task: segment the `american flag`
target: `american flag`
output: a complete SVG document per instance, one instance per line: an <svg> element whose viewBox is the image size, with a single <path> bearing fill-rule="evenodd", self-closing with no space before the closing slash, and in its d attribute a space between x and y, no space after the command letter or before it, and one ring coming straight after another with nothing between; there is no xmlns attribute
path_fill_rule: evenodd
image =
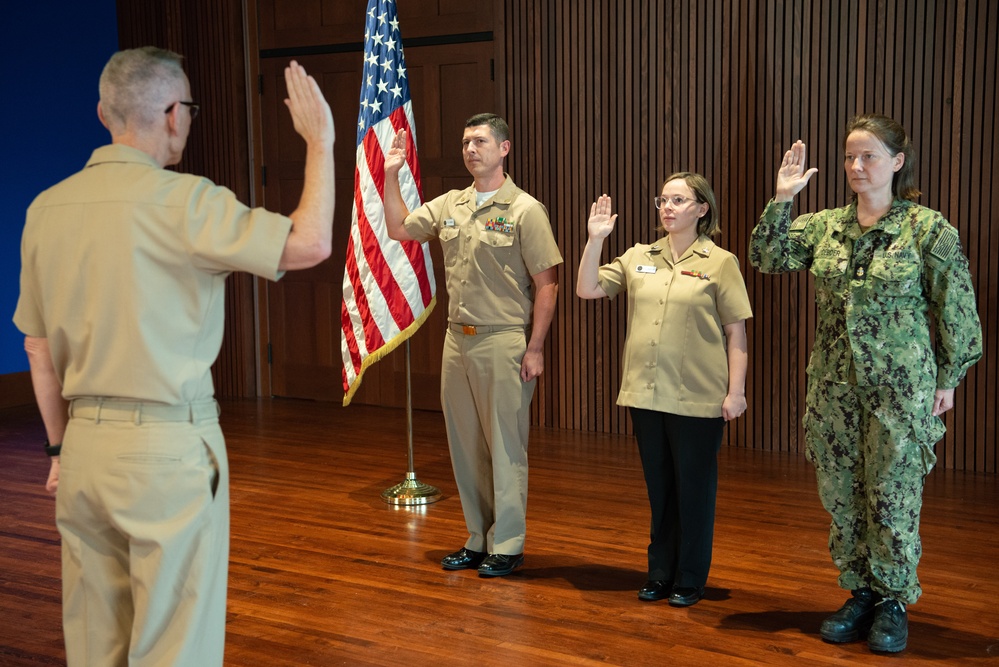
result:
<svg viewBox="0 0 999 667"><path fill-rule="evenodd" d="M357 130L355 181L351 232L348 244L343 286L342 339L344 406L348 405L360 383L365 370L412 335L429 315L435 303L436 288L429 248L426 243L394 241L388 238L385 227L383 203L384 181L384 154L399 129L406 129L408 139L408 163L399 173L403 198L411 211L422 205L422 191L415 142L415 125L396 9L394 0L369 0L364 40L364 60Z"/></svg>

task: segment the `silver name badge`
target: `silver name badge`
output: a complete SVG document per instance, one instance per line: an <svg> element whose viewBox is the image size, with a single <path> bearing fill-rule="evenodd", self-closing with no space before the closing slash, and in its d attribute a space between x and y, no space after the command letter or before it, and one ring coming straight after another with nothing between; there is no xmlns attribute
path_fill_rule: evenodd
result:
<svg viewBox="0 0 999 667"><path fill-rule="evenodd" d="M650 274L655 274L657 271L656 267L652 265L637 265L635 270L639 273Z"/></svg>
<svg viewBox="0 0 999 667"><path fill-rule="evenodd" d="M455 220L450 218L444 220L444 226L447 227L454 227L455 225Z"/></svg>

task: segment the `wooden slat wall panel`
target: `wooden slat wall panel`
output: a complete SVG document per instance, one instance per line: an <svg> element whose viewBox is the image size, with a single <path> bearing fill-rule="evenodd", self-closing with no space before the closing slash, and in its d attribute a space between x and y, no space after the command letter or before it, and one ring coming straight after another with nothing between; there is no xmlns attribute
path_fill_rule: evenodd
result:
<svg viewBox="0 0 999 667"><path fill-rule="evenodd" d="M515 134L509 167L516 181L548 205L566 263L560 275L562 290L547 356L548 366L534 405L535 422L556 427L625 434L630 428L626 412L616 406L625 318L624 302L581 302L572 294L589 204L602 191L614 196L620 227L607 244L605 259L655 235L651 199L666 174L681 168L704 172L716 189L723 218L722 245L736 253L745 270L756 316L750 323L749 412L727 430L728 445L800 453L806 365L815 327L814 290L807 275L760 276L747 263L748 235L771 192L781 153L797 137L809 142L810 161L821 170L798 200L802 211L842 205L849 195L840 162L842 127L858 111L880 111L897 117L912 135L917 148L923 204L942 211L958 229L971 264L985 335L985 355L957 392L957 408L947 415L948 434L938 448L942 467L997 472L999 235L991 227L999 212L996 140L997 5L987 0L847 0L843 2L704 0L595 0L591 2L510 0L494 3L496 18L480 8L473 20L462 2L440 2L434 21L405 23L408 36L494 29L502 57L496 63L498 98ZM185 52L194 88L210 102L193 136L183 169L205 174L249 198L248 158L240 3L232 0L206 5L189 0L119 1L122 46L155 43ZM338 42L338 14L364 5L361 0L314 0L298 4L302 15L274 12L275 0L260 0L260 48L289 48ZM228 330L241 341L227 342L219 365L237 368L217 379L221 393L242 391L253 368L241 351L252 313L237 309ZM228 294L235 309L248 300L242 294Z"/></svg>
<svg viewBox="0 0 999 667"><path fill-rule="evenodd" d="M547 372L547 393L535 416L538 422L559 427L625 434L630 428L625 410L615 406L625 325L624 301L581 302L574 295L575 271L585 240L585 220L589 205L602 191L612 195L619 217L617 232L606 242L605 261L655 234L652 199L666 174L683 168L703 172L715 186L724 222L720 243L740 257L756 315L750 323L749 411L726 431L728 445L801 453L806 364L815 334L814 288L808 275L762 276L748 265L748 236L773 189L776 170L784 150L798 137L808 142L810 163L821 170L797 201L800 212L838 206L850 200L841 162L842 129L850 116L861 111L885 112L903 123L916 145L923 204L941 211L958 229L972 268L984 330L986 354L957 391L957 408L946 416L948 434L937 449L942 467L997 472L997 458L999 235L991 229L999 214L995 144L998 4L982 0L941 3L924 0L847 0L843 2L705 0L687 1L598 0L593 2L512 0L504 3L505 110L515 136L509 168L520 184L548 205L566 262Z"/></svg>
<svg viewBox="0 0 999 667"><path fill-rule="evenodd" d="M119 48L153 45L177 51L183 55L194 99L201 103L201 111L190 134L184 158L176 170L202 175L233 190L242 202L251 203L250 159L242 1L222 0L204 3L197 0L118 0ZM220 397L251 397L257 395L255 300L255 283L248 274L234 274L228 279L226 287L226 330L219 358L212 371L216 392Z"/></svg>

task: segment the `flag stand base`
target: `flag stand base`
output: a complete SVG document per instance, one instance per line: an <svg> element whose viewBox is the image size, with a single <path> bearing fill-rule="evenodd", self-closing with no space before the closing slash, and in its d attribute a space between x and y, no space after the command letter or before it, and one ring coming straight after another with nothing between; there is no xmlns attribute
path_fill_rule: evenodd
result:
<svg viewBox="0 0 999 667"><path fill-rule="evenodd" d="M406 472L406 480L382 492L381 497L386 503L400 505L423 505L438 501L441 497L441 491L435 487L425 484L417 480L415 472Z"/></svg>
<svg viewBox="0 0 999 667"><path fill-rule="evenodd" d="M438 488L423 483L418 480L414 471L413 454L413 437L411 387L411 361L410 342L407 338L405 342L406 392L406 403L408 466L405 480L382 492L381 497L386 503L397 505L425 505L438 501L441 497L441 493Z"/></svg>

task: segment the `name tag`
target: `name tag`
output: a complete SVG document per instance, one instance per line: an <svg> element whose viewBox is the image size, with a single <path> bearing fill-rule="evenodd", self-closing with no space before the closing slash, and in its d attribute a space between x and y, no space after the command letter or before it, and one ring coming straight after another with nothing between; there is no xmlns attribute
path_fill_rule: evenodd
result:
<svg viewBox="0 0 999 667"><path fill-rule="evenodd" d="M639 273L650 274L654 274L658 271L654 265L637 265L635 270Z"/></svg>
<svg viewBox="0 0 999 667"><path fill-rule="evenodd" d="M448 218L444 220L444 226L447 227L454 227L455 225L455 220L450 218Z"/></svg>

